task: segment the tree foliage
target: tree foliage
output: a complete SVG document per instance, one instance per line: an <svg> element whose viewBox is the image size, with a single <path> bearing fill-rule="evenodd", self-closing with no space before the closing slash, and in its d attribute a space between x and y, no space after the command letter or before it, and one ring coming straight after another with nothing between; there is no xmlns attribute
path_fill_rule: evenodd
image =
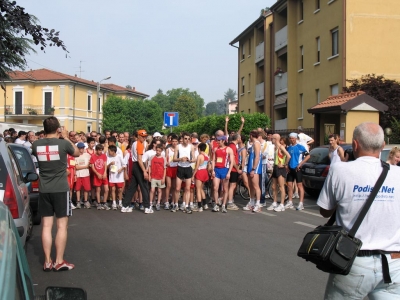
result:
<svg viewBox="0 0 400 300"><path fill-rule="evenodd" d="M224 94L224 99L218 100L214 102L209 102L206 106L205 115L207 116L215 114L216 115L224 115L228 113L228 106L230 101L235 101L236 99L236 91L232 90L233 89L228 89Z"/></svg>
<svg viewBox="0 0 400 300"><path fill-rule="evenodd" d="M183 131L192 132L196 132L200 134L206 133L210 135L214 134L218 130L224 130L225 122L225 115L217 116L216 114L211 116L203 117L194 122L191 122L174 128L173 131L179 133ZM242 115L245 119L244 127L242 133L248 135L250 131L258 128L259 127L263 128L270 127L270 119L267 115L259 113L255 113L251 114L237 114L229 115L230 120L228 124L228 131L232 130L237 131L240 127L241 121L240 119Z"/></svg>
<svg viewBox="0 0 400 300"><path fill-rule="evenodd" d="M198 116L196 112L196 104L193 98L188 95L182 94L184 95L179 96L174 105L173 110L179 113L179 124L185 124L189 122L192 122L198 119Z"/></svg>
<svg viewBox="0 0 400 300"><path fill-rule="evenodd" d="M103 129L115 130L119 132L127 131L132 132L139 129L145 129L149 132L161 131L163 123L163 112L157 103L151 101L123 99L122 97L110 96L104 104L103 109L104 118L103 121Z"/></svg>
<svg viewBox="0 0 400 300"><path fill-rule="evenodd" d="M205 115L208 116L215 114L217 114L218 116L217 109L217 103L215 102L210 102L208 103L207 104L205 110Z"/></svg>
<svg viewBox="0 0 400 300"><path fill-rule="evenodd" d="M382 128L390 127L393 120L393 117L398 120L400 119L400 83L394 80L386 79L381 75L378 76L374 74L367 74L359 79L347 80L351 86L343 88L343 92L347 92L364 91L365 93L388 106L388 111L384 113L380 113L380 120L379 122Z"/></svg>
<svg viewBox="0 0 400 300"><path fill-rule="evenodd" d="M169 90L164 94L161 89L158 90L156 96L152 97L151 101L155 101L162 109L165 112L174 111L175 103L180 96L184 95L188 96L192 98L195 104L195 113L199 116L204 116L204 99L195 91L193 92L188 89L178 88L176 89Z"/></svg>
<svg viewBox="0 0 400 300"><path fill-rule="evenodd" d="M0 0L0 80L9 79L9 72L16 68L24 69L26 65L25 57L30 51L34 51L31 45L39 45L42 52L46 46L55 46L60 47L65 51L67 51L63 41L58 36L60 34L53 29L50 30L37 24L37 18L25 12L24 8L17 5L15 1L4 0Z"/></svg>

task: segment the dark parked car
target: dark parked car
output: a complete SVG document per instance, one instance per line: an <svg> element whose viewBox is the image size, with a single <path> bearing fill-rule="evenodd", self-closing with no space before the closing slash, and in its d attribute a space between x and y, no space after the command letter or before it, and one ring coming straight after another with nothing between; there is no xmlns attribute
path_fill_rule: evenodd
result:
<svg viewBox="0 0 400 300"><path fill-rule="evenodd" d="M6 144L4 140L0 137L0 201L7 205L13 218L23 245L25 245L25 241L31 236L33 224L33 218L30 206L30 200L28 190L26 183L38 180L38 176L36 172L28 172L24 175L24 174L18 160L10 147L11 144Z"/></svg>
<svg viewBox="0 0 400 300"><path fill-rule="evenodd" d="M0 262L0 285L1 289L0 296L0 300L19 299L72 299L83 300L87 299L86 291L80 288L64 287L47 287L45 296L35 296L34 291L33 282L22 241L19 237L19 233L16 227L10 212L6 205L0 202Z"/></svg>
<svg viewBox="0 0 400 300"><path fill-rule="evenodd" d="M310 152L310 159L303 165L301 169L302 173L302 181L304 188L305 192L311 196L318 196L322 188L329 171L330 166L329 151L329 145L325 145L314 148ZM349 144L343 144L339 145L345 150L345 152L351 151L353 145Z"/></svg>
<svg viewBox="0 0 400 300"><path fill-rule="evenodd" d="M36 173L37 167L33 161L29 149L21 145L17 144L8 144L8 146L12 151L19 165L24 177L29 173ZM38 226L41 222L41 217L38 213L39 188L39 178L38 180L31 182L26 183L28 190L30 198L30 205L32 212L33 224Z"/></svg>

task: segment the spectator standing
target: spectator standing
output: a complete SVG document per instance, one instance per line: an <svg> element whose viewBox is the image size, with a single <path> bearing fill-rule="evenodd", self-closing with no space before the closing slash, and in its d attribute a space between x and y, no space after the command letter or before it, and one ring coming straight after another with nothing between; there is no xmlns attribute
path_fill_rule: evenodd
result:
<svg viewBox="0 0 400 300"><path fill-rule="evenodd" d="M149 178L151 183L150 200L150 206L153 206L154 196L155 198L156 187L157 189L157 193L158 197L156 206L156 210L159 211L161 206L160 205L163 192L162 190L165 188L166 168L166 157L161 155L163 151L163 147L160 143L156 147L156 154L150 159L149 164Z"/></svg>
<svg viewBox="0 0 400 300"><path fill-rule="evenodd" d="M67 238L68 217L72 215L72 212L68 193L69 189L67 178L67 154L77 157L79 154L79 150L68 138L68 131L60 126L58 119L54 117L49 117L43 121L44 130L47 136L43 139L35 141L32 146L32 153L37 157L39 166L40 185L39 190L39 212L42 217L42 242L45 258L43 269L45 271L52 271L70 270L76 267L72 264L64 261L64 254ZM56 256L54 264L51 257L52 239L52 231L54 216L56 216L57 231L55 240ZM63 139L59 139L59 132L61 132Z"/></svg>
<svg viewBox="0 0 400 300"><path fill-rule="evenodd" d="M78 158L75 159L76 163L75 165L76 173L76 181L75 188L77 199L77 204L76 208L81 208L80 199L81 201L81 187L84 191L83 196L84 201L83 203L84 207L89 209L92 207L88 201L88 194L91 189L90 179L89 164L91 156L85 150L85 145L83 142L79 142L77 145L80 154Z"/></svg>

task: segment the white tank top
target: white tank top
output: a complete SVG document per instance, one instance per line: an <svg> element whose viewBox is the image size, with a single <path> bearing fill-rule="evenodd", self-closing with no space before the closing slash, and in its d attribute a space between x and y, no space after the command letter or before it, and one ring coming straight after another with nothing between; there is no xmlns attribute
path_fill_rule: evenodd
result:
<svg viewBox="0 0 400 300"><path fill-rule="evenodd" d="M187 157L189 161L190 160L192 159L191 156L191 152L192 146L193 145L189 144L185 147L181 144L179 144L178 147L178 158ZM183 167L191 167L191 163L187 161L186 162L180 161L178 162L178 166Z"/></svg>
<svg viewBox="0 0 400 300"><path fill-rule="evenodd" d="M174 162L173 160L174 156L174 151L172 147L171 147L169 148L168 149L168 159L167 157L169 164L169 166L172 167L176 167L178 166L178 162Z"/></svg>
<svg viewBox="0 0 400 300"><path fill-rule="evenodd" d="M339 145L336 149L329 153L329 156L331 161L331 165L332 165L337 162L340 162L341 160L339 155L338 154L338 150L340 146Z"/></svg>

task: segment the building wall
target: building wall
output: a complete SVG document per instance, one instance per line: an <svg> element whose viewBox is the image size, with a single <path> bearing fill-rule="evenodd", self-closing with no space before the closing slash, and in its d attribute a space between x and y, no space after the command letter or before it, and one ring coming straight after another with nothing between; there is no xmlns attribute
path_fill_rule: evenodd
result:
<svg viewBox="0 0 400 300"><path fill-rule="evenodd" d="M347 57L346 62L346 78L350 79L359 78L363 75L370 74L385 75L383 77L400 81L400 69L397 64L400 60L400 40L398 37L400 34L400 1L396 0L387 0L383 1L369 0L352 0L346 2L346 53Z"/></svg>
<svg viewBox="0 0 400 300"><path fill-rule="evenodd" d="M366 122L372 122L380 124L379 123L379 112L377 111L349 111L346 116L346 121L345 128L340 128L345 130L345 142L347 143L351 143L352 141L352 137L354 129L357 126L361 123Z"/></svg>

